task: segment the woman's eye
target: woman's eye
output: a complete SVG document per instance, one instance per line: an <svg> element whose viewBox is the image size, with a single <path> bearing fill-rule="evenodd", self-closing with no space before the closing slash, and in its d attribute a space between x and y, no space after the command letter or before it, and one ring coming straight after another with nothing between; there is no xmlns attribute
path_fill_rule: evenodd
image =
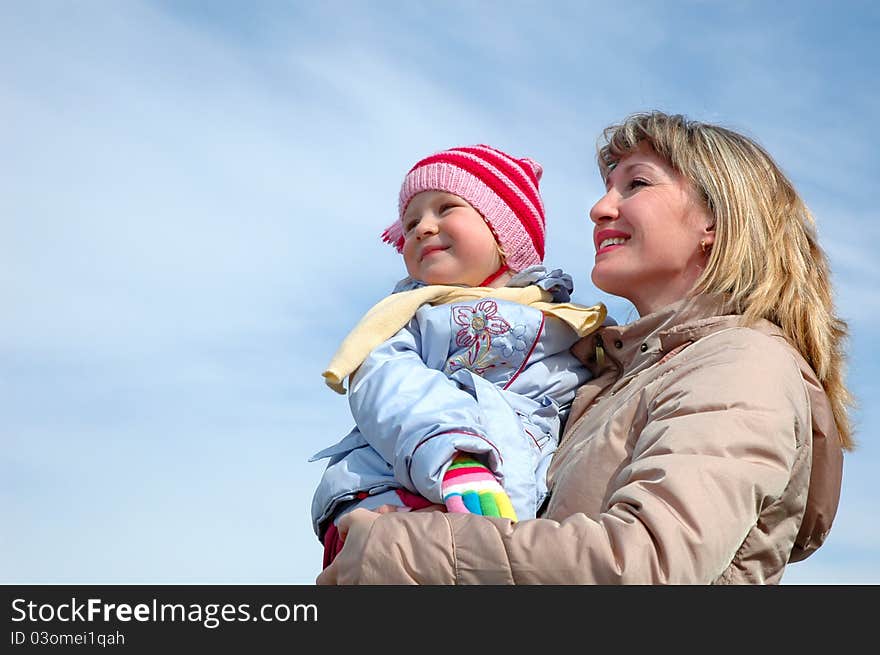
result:
<svg viewBox="0 0 880 655"><path fill-rule="evenodd" d="M649 185L648 181L640 178L635 178L630 182L629 187L631 189L633 189Z"/></svg>

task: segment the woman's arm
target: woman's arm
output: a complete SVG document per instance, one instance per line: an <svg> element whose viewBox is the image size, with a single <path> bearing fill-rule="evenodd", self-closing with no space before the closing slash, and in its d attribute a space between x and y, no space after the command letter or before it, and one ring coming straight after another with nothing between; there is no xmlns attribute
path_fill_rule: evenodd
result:
<svg viewBox="0 0 880 655"><path fill-rule="evenodd" d="M558 520L540 519L513 524L483 517L442 514L391 514L374 518L352 517L350 544L321 582L381 584L489 584L518 583L531 584L706 583L714 580L726 569L763 512L771 512L787 487L798 450L808 441L809 405L797 365L784 346L770 347L767 337L759 336L735 348L707 338L686 350L688 358L645 392L648 421L607 495L606 509L594 520L579 512ZM565 462L574 468L572 475L590 475L589 460ZM797 507L778 510L792 514L789 529L792 542L798 526ZM563 486L553 493L566 493Z"/></svg>

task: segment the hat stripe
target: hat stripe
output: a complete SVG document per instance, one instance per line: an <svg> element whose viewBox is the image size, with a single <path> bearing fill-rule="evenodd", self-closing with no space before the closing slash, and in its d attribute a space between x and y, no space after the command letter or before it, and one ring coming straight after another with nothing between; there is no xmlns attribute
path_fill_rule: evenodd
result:
<svg viewBox="0 0 880 655"><path fill-rule="evenodd" d="M533 185L529 179L522 174L522 169L512 167L509 158L494 157L490 160L486 155L492 153L468 148L455 148L429 156L417 164L411 171L433 163L442 162L454 163L477 177L482 178L481 171L472 166L463 165L459 162L453 162L452 156L458 154L471 160L477 166L492 173L499 183L491 185L495 192L499 193L498 185L515 192L519 196L521 203L528 203L528 210L543 228L543 203L537 190L537 185ZM517 184L511 177L518 177L522 182ZM497 167L492 166L497 163Z"/></svg>
<svg viewBox="0 0 880 655"><path fill-rule="evenodd" d="M501 155L490 149L484 150L479 147L454 148L449 152L456 152L469 155L478 159L482 165L487 167L492 166L503 173L506 185L512 187L533 206L533 214L542 222L543 206L536 185L527 176L523 175L522 169L512 165L511 158Z"/></svg>
<svg viewBox="0 0 880 655"><path fill-rule="evenodd" d="M450 151L439 157L436 161L444 161L452 164L483 180L514 212L519 217L531 240L535 249L543 260L544 252L544 227L541 215L535 207L509 179L486 161L469 154Z"/></svg>
<svg viewBox="0 0 880 655"><path fill-rule="evenodd" d="M535 207L544 208L538 189L539 181L534 170L528 165L519 160L514 159L495 149L484 145L456 148L455 151L466 152L480 157L492 162L510 178L518 178L523 181L517 185L523 192L527 194L529 199Z"/></svg>
<svg viewBox="0 0 880 655"><path fill-rule="evenodd" d="M544 221L542 215L542 204L538 207L531 201L521 188L486 160L472 154L454 150L450 150L427 158L421 162L420 168L435 163L449 163L486 182L494 192L500 196L525 220L530 215L536 225L528 228L533 239L544 232ZM485 178L488 173L489 179Z"/></svg>

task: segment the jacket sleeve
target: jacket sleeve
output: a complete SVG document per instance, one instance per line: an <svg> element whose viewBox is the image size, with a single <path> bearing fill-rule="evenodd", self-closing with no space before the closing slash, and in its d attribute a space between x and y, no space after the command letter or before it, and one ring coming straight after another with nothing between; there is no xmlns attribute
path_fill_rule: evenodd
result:
<svg viewBox="0 0 880 655"><path fill-rule="evenodd" d="M660 583L699 584L712 582L725 570L764 511L772 511L787 487L798 450L808 444L809 404L797 365L785 348L762 349L758 355L748 348L712 348L709 336L679 355L683 361L642 391L646 424L632 444L633 450L608 490L601 511L593 519L585 512L512 524L501 519L436 513L379 515L354 562L346 574L349 583L382 584L653 584ZM590 461L567 461L577 475L590 476Z"/></svg>
<svg viewBox="0 0 880 655"><path fill-rule="evenodd" d="M457 450L486 455L487 465L498 474L502 467L499 447L488 436L482 411L477 399L440 371L427 367L420 354L422 346L418 320L413 319L410 324L384 343L375 348L352 377L349 395L351 411L360 430L367 442L393 466L394 475L402 485L434 502L441 503L440 482L443 471ZM516 420L513 410L508 408L508 413Z"/></svg>

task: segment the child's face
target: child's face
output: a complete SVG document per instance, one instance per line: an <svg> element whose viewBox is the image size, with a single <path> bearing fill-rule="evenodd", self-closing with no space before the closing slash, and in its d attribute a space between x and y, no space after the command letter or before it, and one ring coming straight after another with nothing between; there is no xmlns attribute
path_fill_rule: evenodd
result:
<svg viewBox="0 0 880 655"><path fill-rule="evenodd" d="M428 284L454 284L476 286L498 270L502 263L500 254L491 230L477 210L459 196L439 191L423 191L412 198L402 219L405 240L403 250L404 261L409 275Z"/></svg>

